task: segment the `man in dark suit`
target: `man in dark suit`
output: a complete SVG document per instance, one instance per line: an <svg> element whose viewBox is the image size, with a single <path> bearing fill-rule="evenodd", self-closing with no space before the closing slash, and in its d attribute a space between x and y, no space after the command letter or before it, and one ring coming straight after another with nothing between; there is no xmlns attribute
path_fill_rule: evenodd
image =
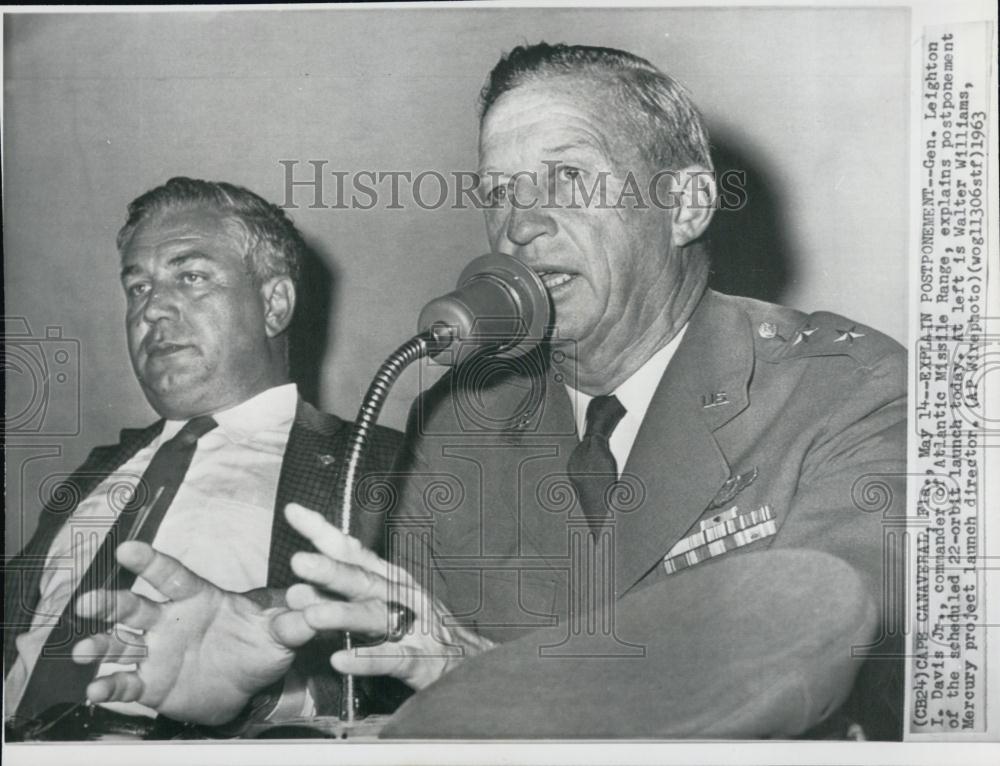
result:
<svg viewBox="0 0 1000 766"><path fill-rule="evenodd" d="M149 555L149 545L171 554L205 578L245 593L257 606L283 602L280 594L294 581L289 557L307 544L279 511L290 502L301 503L335 522L340 503L336 490L350 425L300 399L288 376L288 333L296 303L296 284L306 245L284 212L244 187L176 177L130 203L128 220L118 236L129 351L136 375L150 404L164 418L144 429L123 431L118 446L97 448L43 509L30 543L5 566L5 716L30 730L60 703L80 703L97 667L89 664L76 682L68 652L83 627L70 602L73 594L111 573L114 547L131 537L135 555ZM299 715L304 711L338 712L340 686L321 653L284 650L280 663L253 691L272 684L269 696L255 699L255 714ZM361 474L388 470L400 441L398 432L381 428L375 433ZM373 507L359 515L358 533L368 546L380 544L383 509ZM111 648L126 662L137 643L115 631L92 640ZM240 711L220 709L192 720L215 724L229 722ZM194 424L197 429L182 460L168 451ZM122 675L105 665L91 690L118 683ZM145 706L170 714L168 701L146 693ZM134 590L157 601L165 596L140 580ZM286 681L283 708L273 709L283 677ZM133 499L119 497L124 486ZM143 713L134 706L122 714Z"/></svg>

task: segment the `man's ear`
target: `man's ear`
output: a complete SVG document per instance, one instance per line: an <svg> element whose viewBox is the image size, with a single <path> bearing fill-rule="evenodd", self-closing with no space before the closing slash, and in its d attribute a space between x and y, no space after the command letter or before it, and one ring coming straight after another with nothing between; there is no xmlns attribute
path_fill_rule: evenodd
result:
<svg viewBox="0 0 1000 766"><path fill-rule="evenodd" d="M676 204L673 210L672 233L674 247L683 247L702 235L712 219L717 201L717 186L714 172L697 165L692 165L680 170L676 176L681 187L673 196Z"/></svg>
<svg viewBox="0 0 1000 766"><path fill-rule="evenodd" d="M286 330L291 322L294 311L296 299L296 292L294 284L291 278L287 276L278 276L267 280L260 289L265 315L265 325L269 339L275 337Z"/></svg>

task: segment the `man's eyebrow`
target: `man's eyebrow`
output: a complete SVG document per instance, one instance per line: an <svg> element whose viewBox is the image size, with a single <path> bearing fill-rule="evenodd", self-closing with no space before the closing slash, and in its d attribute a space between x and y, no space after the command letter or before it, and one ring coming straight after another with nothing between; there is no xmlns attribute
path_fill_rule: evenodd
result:
<svg viewBox="0 0 1000 766"><path fill-rule="evenodd" d="M170 258L167 262L167 266L172 267L179 267L191 261L202 260L215 261L218 259L205 252L195 250L176 255Z"/></svg>
<svg viewBox="0 0 1000 766"><path fill-rule="evenodd" d="M553 146L542 148L543 155L549 162L553 161L552 156L571 151L576 151L596 157L609 154L609 150L602 144L596 144L590 140L575 140ZM502 171L480 166L477 171L481 184L487 179L497 179L503 177L508 174Z"/></svg>
<svg viewBox="0 0 1000 766"><path fill-rule="evenodd" d="M200 251L191 251L178 254L170 258L167 262L167 266L173 268L181 267L193 261L198 261L203 260L213 262L217 261L218 258L208 253ZM140 267L134 264L130 264L123 267L120 273L120 279L124 280L126 278L142 271Z"/></svg>
<svg viewBox="0 0 1000 766"><path fill-rule="evenodd" d="M481 168L476 171L476 173L479 178L479 184L481 186L487 183L501 180L505 175L504 171L498 170Z"/></svg>
<svg viewBox="0 0 1000 766"><path fill-rule="evenodd" d="M551 147L544 148L543 151L549 153L559 153L571 150L583 150L593 152L600 150L588 141L573 141Z"/></svg>

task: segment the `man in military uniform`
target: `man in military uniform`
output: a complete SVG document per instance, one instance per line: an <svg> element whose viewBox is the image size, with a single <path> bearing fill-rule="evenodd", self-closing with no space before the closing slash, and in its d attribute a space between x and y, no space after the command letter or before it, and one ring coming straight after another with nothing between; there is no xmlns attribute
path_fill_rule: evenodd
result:
<svg viewBox="0 0 1000 766"><path fill-rule="evenodd" d="M343 628L387 640L331 657L339 672L394 675L418 690L385 731L385 735L442 737L793 736L816 730L847 698L866 647L878 644L895 621L897 561L885 553L886 519L902 513L905 460L905 354L898 344L870 328L831 313L809 314L707 290L709 262L701 239L712 217L715 193L708 139L697 110L679 85L642 59L616 49L540 45L517 48L498 62L483 92L479 150L491 249L517 257L538 273L550 294L556 318L551 343L517 361L484 359L455 369L417 401L411 414L401 494L389 525L390 563L376 558L312 513L293 508L288 521L321 551L293 559L293 569L312 585L291 587L288 612L274 618L274 633L298 642L311 632ZM655 201L627 190L661 190ZM601 189L582 205L579 191Z"/></svg>
<svg viewBox="0 0 1000 766"><path fill-rule="evenodd" d="M880 643L894 621L898 561L885 554L887 519L904 514L906 354L896 342L868 327L832 313L807 313L707 290L709 263L701 238L713 213L712 171L707 134L695 107L678 84L641 59L619 50L542 45L517 48L498 63L483 91L479 149L481 178L488 179L486 222L491 250L517 256L540 275L551 295L556 326L549 350L517 361L485 360L452 371L415 404L409 427L408 478L389 529L404 553L417 538L430 550L401 560L433 597L417 608L451 625L449 659L421 619L390 660L386 645L334 655L335 668L358 673L389 672L423 688L428 665L450 675L409 701L386 732L398 736L731 736L800 735L828 718L850 689L866 645ZM396 606L370 593L357 595L357 611L306 606L304 617L315 629L347 626L376 633ZM500 646L464 664L483 648L457 626ZM656 197L628 201L628 188L660 190ZM344 593L336 578L312 576L313 582ZM667 194L658 180L681 179Z"/></svg>

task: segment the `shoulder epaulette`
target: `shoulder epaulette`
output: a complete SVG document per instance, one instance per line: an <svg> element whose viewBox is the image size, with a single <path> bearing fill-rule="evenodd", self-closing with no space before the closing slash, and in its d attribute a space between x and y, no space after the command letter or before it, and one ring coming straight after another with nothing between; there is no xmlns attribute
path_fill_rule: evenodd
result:
<svg viewBox="0 0 1000 766"><path fill-rule="evenodd" d="M775 362L800 358L824 356L848 356L860 365L869 366L884 356L902 349L898 343L884 334L870 327L834 313L822 311L809 314L780 308L768 316L752 317L758 358Z"/></svg>

